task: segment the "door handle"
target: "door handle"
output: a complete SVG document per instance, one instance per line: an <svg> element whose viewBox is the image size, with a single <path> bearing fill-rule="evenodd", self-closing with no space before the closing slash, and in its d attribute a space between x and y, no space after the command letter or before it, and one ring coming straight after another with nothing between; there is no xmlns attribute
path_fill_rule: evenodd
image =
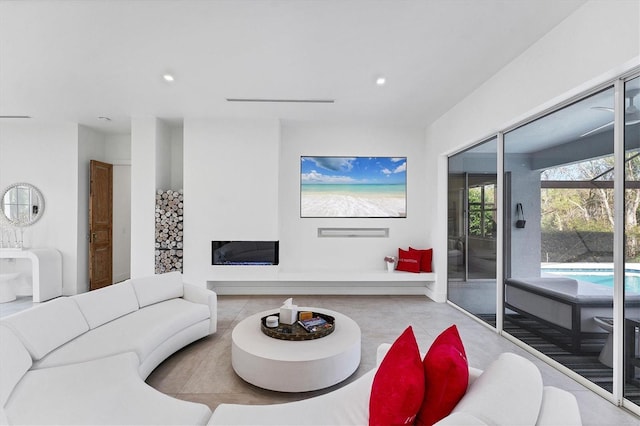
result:
<svg viewBox="0 0 640 426"><path fill-rule="evenodd" d="M96 237L96 233L92 233L91 236L90 242L95 242L97 238Z"/></svg>

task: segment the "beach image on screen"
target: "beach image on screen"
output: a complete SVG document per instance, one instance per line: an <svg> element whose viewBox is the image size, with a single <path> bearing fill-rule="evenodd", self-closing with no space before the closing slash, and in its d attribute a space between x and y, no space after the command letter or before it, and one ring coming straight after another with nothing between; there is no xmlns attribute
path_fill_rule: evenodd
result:
<svg viewBox="0 0 640 426"><path fill-rule="evenodd" d="M406 157L330 157L302 156L301 161L301 217L371 217L375 218L388 217L406 217Z"/></svg>

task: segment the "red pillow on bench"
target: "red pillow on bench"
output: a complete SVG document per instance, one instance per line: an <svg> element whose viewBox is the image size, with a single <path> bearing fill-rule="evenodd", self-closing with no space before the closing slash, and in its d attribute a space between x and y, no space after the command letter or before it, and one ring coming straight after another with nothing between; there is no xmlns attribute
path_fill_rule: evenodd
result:
<svg viewBox="0 0 640 426"><path fill-rule="evenodd" d="M433 250L432 248L428 249L415 249L409 246L409 252L415 251L421 253L420 271L425 272L432 272L432 264Z"/></svg>
<svg viewBox="0 0 640 426"><path fill-rule="evenodd" d="M400 271L419 273L420 269L422 253L417 251L406 251L402 249L398 249L398 259L396 269Z"/></svg>

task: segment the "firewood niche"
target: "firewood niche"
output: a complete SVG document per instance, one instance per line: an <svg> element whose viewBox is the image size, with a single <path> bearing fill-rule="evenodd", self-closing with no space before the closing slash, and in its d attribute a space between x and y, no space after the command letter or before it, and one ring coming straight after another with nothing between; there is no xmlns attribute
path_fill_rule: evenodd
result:
<svg viewBox="0 0 640 426"><path fill-rule="evenodd" d="M157 190L156 195L155 220L155 273L158 274L173 271L182 271L183 245L183 189L178 190Z"/></svg>

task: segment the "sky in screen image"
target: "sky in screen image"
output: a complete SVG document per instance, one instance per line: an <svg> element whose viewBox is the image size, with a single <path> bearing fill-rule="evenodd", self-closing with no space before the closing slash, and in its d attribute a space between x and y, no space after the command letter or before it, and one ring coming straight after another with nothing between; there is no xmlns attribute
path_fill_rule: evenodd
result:
<svg viewBox="0 0 640 426"><path fill-rule="evenodd" d="M338 185L342 184L351 185L363 184L367 185L380 184L385 185L406 184L406 157L301 157L301 184L323 184Z"/></svg>

